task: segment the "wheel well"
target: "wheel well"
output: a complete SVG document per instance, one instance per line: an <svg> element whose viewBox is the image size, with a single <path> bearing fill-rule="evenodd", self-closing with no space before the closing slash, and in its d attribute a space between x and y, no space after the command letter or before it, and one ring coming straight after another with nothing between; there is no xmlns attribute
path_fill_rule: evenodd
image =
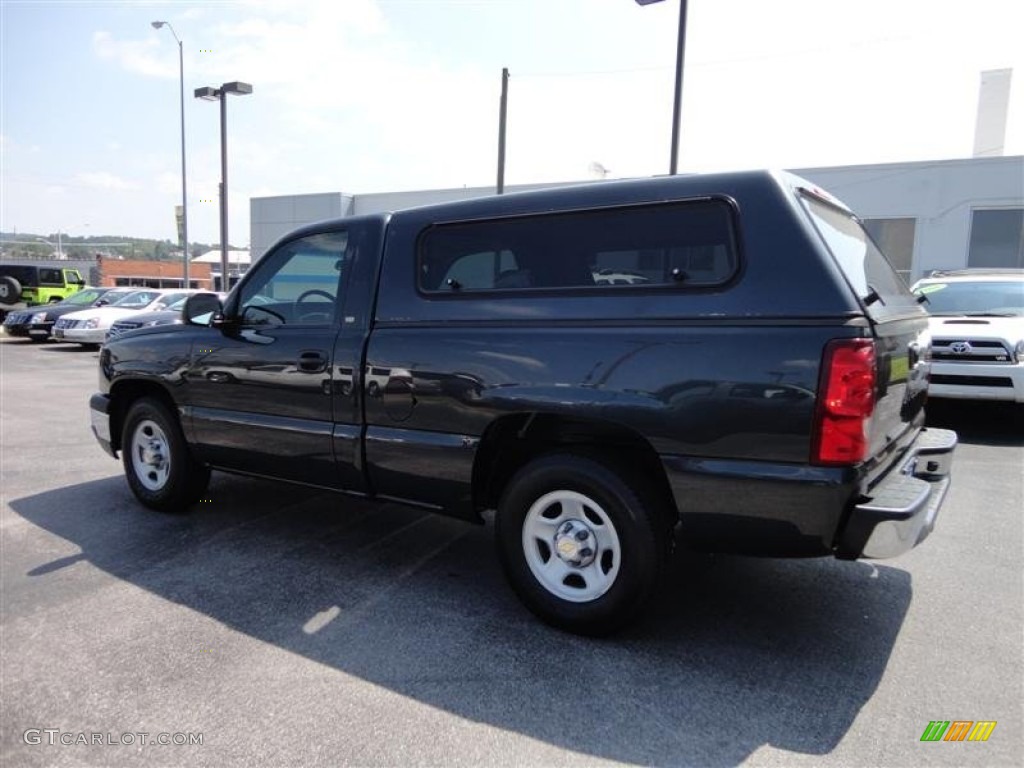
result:
<svg viewBox="0 0 1024 768"><path fill-rule="evenodd" d="M528 462L544 454L561 451L585 455L614 469L619 469L641 479L673 523L677 514L669 484L657 453L646 439L633 430L616 424L595 419L581 419L551 414L523 413L503 417L490 424L481 439L473 469L472 481L474 508L478 511L496 508L508 482Z"/></svg>
<svg viewBox="0 0 1024 768"><path fill-rule="evenodd" d="M121 437L125 417L133 402L143 397L152 397L161 401L170 409L172 413L176 413L176 405L168 392L157 383L143 381L126 381L117 383L111 388L110 397L110 420L112 449L116 451L121 449Z"/></svg>

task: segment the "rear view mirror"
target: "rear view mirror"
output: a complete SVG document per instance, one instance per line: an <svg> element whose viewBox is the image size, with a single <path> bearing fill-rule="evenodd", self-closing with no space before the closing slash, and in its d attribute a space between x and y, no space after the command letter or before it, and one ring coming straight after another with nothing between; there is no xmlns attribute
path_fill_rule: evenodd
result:
<svg viewBox="0 0 1024 768"><path fill-rule="evenodd" d="M197 293L187 299L182 310L182 319L184 323L193 325L210 326L215 316L222 314L223 308L219 297L213 293Z"/></svg>

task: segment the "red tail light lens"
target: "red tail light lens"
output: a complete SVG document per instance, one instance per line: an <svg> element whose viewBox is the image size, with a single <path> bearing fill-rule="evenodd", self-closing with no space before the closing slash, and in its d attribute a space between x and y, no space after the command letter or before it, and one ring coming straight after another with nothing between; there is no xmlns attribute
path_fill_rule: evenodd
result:
<svg viewBox="0 0 1024 768"><path fill-rule="evenodd" d="M812 447L812 463L822 465L847 465L859 463L867 457L869 424L875 402L876 374L876 359L873 341L864 339L844 339L830 341L825 349L815 419L814 443Z"/></svg>

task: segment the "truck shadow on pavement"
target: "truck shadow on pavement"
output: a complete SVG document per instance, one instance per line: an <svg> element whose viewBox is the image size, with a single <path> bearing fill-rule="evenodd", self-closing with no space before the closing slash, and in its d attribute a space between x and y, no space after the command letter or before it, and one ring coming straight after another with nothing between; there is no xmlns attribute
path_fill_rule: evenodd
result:
<svg viewBox="0 0 1024 768"><path fill-rule="evenodd" d="M137 506L120 476L66 487L9 502L14 511L35 525L80 547L81 553L53 560L27 549L7 552L8 602L30 606L64 568L84 560L116 578L198 612L250 636L455 715L594 757L648 765L737 765L763 744L814 756L832 752L877 688L913 594L910 575L897 568L821 560L760 560L689 554L678 559L645 622L608 640L580 638L547 628L522 608L504 582L493 549L492 530L391 505L373 506L318 492L215 474L208 501L186 517L159 515Z"/></svg>
<svg viewBox="0 0 1024 768"><path fill-rule="evenodd" d="M94 356L98 356L98 351L99 345L86 345L54 342L40 348L41 352L57 354L80 354L85 355L91 352Z"/></svg>
<svg viewBox="0 0 1024 768"><path fill-rule="evenodd" d="M1024 446L1024 404L996 402L930 399L926 407L927 426L951 429L957 432L962 443L997 446Z"/></svg>

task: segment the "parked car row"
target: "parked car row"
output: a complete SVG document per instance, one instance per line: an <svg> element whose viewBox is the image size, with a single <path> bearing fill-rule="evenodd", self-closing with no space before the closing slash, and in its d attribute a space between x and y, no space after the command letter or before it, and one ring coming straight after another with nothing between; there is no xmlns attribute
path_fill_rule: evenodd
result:
<svg viewBox="0 0 1024 768"><path fill-rule="evenodd" d="M117 335L138 327L180 322L180 311L186 298L197 291L181 289L144 289L128 287L110 288L86 288L61 303L8 313L3 326L8 335L27 338L41 342L51 338L57 341L77 343L90 346L102 344L111 334Z"/></svg>
<svg viewBox="0 0 1024 768"><path fill-rule="evenodd" d="M1024 270L1000 269L968 269L936 272L916 282L912 288L929 313L932 344L931 397L991 400L1024 403ZM192 290L86 287L60 302L9 312L3 324L6 334L39 342L52 338L61 341L95 345L134 329L181 322L181 309ZM601 275L608 284L619 283L622 276L607 271Z"/></svg>
<svg viewBox="0 0 1024 768"><path fill-rule="evenodd" d="M60 317L83 309L107 305L130 293L133 288L86 287L63 301L43 306L37 306L8 313L3 324L5 332L10 336L26 338L40 342L45 341L51 337L54 324Z"/></svg>

